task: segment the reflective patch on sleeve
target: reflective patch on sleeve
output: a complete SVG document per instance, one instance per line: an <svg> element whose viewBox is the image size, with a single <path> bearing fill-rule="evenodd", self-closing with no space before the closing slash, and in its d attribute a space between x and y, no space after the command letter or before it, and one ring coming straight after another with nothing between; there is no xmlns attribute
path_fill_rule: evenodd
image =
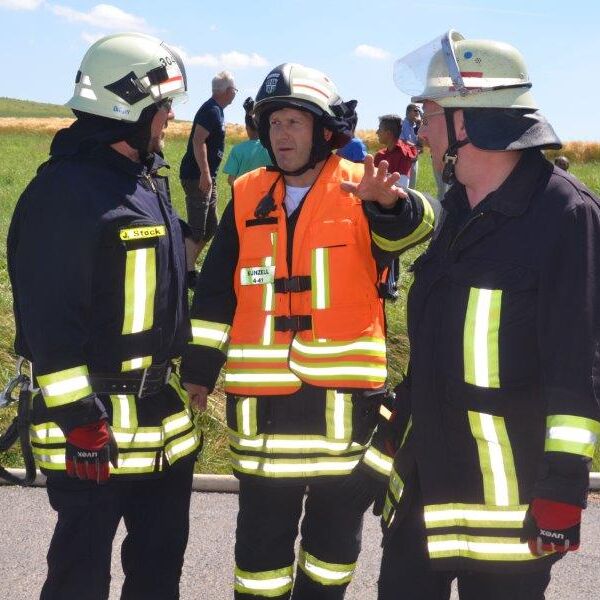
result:
<svg viewBox="0 0 600 600"><path fill-rule="evenodd" d="M545 451L551 451L571 453L585 456L589 458L593 458L597 442L600 435L600 422L595 420L582 417L567 415L550 415L547 419L547 429L545 447Z"/></svg>
<svg viewBox="0 0 600 600"><path fill-rule="evenodd" d="M166 235L166 230L164 225L156 225L154 226L134 227L120 230L119 235L121 240L126 241L136 240L160 237Z"/></svg>

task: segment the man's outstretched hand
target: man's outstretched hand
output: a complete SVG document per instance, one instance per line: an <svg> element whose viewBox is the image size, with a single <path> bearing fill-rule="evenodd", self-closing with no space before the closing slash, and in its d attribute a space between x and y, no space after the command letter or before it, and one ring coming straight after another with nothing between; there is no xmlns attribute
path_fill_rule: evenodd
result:
<svg viewBox="0 0 600 600"><path fill-rule="evenodd" d="M344 191L352 193L364 201L378 202L384 208L393 208L400 199L406 199L408 196L404 190L394 185L400 179L400 175L397 171L388 175L388 161L382 161L376 169L374 165L374 159L372 155L367 155L364 162L364 175L360 183L345 181L341 183L341 187Z"/></svg>

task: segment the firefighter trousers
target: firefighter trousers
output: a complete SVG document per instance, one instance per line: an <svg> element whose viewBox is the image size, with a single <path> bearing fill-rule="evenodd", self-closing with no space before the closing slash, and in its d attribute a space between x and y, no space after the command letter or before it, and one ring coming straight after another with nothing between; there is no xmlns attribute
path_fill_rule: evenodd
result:
<svg viewBox="0 0 600 600"><path fill-rule="evenodd" d="M265 597L274 600L336 600L344 598L346 588L352 577L360 550L363 515L367 507L345 495L341 481L345 478L332 477L311 485L279 485L245 480L240 482L240 487L235 550L235 600L258 600ZM301 540L296 568L294 546L300 522Z"/></svg>
<svg viewBox="0 0 600 600"><path fill-rule="evenodd" d="M59 515L47 557L48 573L39 600L106 600L109 596L112 543L119 523L122 517L128 533L121 547L121 560L125 577L120 600L179 600L179 582L189 530L189 509L194 460L187 457L164 472L162 477L131 480L123 480L115 475L104 485L62 477L48 477L47 490L51 506Z"/></svg>
<svg viewBox="0 0 600 600"><path fill-rule="evenodd" d="M456 578L460 600L545 600L544 592L550 581L550 565L546 565L538 571L519 573L499 573L464 571L436 571L431 568L431 562L428 555L422 503L419 497L413 501L406 515L391 534L385 539L378 586L378 600L449 600L451 592L451 583Z"/></svg>

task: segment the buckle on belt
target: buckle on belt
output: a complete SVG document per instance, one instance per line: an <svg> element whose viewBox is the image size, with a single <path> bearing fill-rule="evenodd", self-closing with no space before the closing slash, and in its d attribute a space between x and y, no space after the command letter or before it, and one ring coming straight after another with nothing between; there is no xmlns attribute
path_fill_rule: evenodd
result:
<svg viewBox="0 0 600 600"><path fill-rule="evenodd" d="M164 368L164 375L161 379L160 383L161 387L168 383L172 370L172 363L169 361L166 366L166 369L164 363L160 365L152 365L143 371L137 393L138 397L142 398L150 392L151 386L156 386L157 381L152 379L152 372L155 371L159 373Z"/></svg>
<svg viewBox="0 0 600 600"><path fill-rule="evenodd" d="M295 276L288 278L277 278L274 282L274 288L276 293L302 292L311 290L311 276L305 275L300 276Z"/></svg>

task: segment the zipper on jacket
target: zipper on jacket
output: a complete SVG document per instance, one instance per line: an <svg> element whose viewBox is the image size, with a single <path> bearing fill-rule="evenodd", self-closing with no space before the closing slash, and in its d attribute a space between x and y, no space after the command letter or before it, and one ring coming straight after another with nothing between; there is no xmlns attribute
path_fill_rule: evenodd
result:
<svg viewBox="0 0 600 600"><path fill-rule="evenodd" d="M465 225L461 228L457 234L452 240L450 244L448 249L451 251L454 247L457 241L472 224L485 214L483 211L478 213L473 217L470 218Z"/></svg>
<svg viewBox="0 0 600 600"><path fill-rule="evenodd" d="M145 172L144 176L148 183L151 189L154 193L158 193L157 190L157 188L150 174L146 173Z"/></svg>

